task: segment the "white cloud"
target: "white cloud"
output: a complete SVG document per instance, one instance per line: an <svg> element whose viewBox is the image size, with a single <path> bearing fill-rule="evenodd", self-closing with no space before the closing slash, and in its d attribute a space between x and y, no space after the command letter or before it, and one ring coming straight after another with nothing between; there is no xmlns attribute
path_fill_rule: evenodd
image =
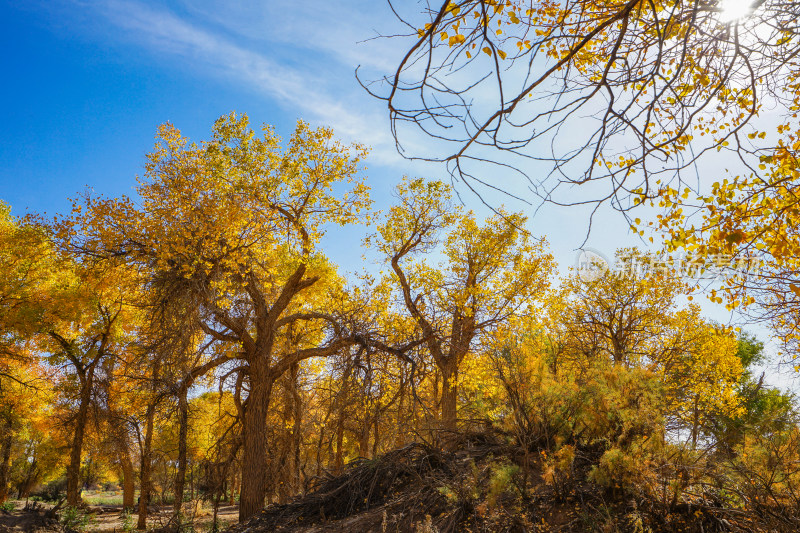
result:
<svg viewBox="0 0 800 533"><path fill-rule="evenodd" d="M207 74L235 81L297 113L306 119L333 127L340 137L367 143L373 147L371 160L376 163L390 165L401 162L388 131L388 121L381 103L371 99L359 88L348 89L316 73L317 66L311 60L306 66L288 65L270 57L262 51L248 47L223 34L179 16L164 8L154 8L135 1L111 0L101 5L98 11L114 25L125 32L124 37L169 60L184 61ZM270 43L261 43L261 47L270 48ZM341 66L351 73L349 66Z"/></svg>
<svg viewBox="0 0 800 533"><path fill-rule="evenodd" d="M351 71L359 65L383 72L392 72L404 51L388 39L372 39L378 35L394 33L399 25L386 2L370 0L347 0L335 2L314 1L297 3L290 5L278 2L253 2L249 0L229 0L221 10L218 0L181 0L187 11L236 35L256 41L278 42L312 51L333 58Z"/></svg>

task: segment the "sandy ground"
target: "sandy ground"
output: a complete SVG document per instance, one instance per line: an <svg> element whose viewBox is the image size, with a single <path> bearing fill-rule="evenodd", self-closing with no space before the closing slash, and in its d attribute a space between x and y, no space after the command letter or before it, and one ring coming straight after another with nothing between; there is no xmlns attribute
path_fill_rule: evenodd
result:
<svg viewBox="0 0 800 533"><path fill-rule="evenodd" d="M45 517L44 513L50 506L45 504L41 506L42 511L37 513L26 512L21 509L25 502L17 502L17 508L10 513L0 512L0 533L50 533L61 532L62 529L58 523ZM129 516L127 529L121 506L89 506L87 510L90 516L87 531L102 533L122 532L135 526L137 519L136 513ZM166 525L172 513L171 506L157 507L153 506L148 517L147 530L156 529ZM195 513L193 522L195 532L202 533L211 529L213 516L210 508L203 507ZM238 506L220 506L218 513L218 518L220 529L224 529L229 526L236 523L238 519Z"/></svg>
<svg viewBox="0 0 800 533"><path fill-rule="evenodd" d="M88 530L107 533L124 531L123 517L121 506L104 506L102 507L90 507L94 517L90 522ZM153 507L148 517L148 530L166 526L172 514L171 505L160 508ZM218 518L220 529L224 529L238 521L238 506L221 506L218 511ZM212 509L202 508L194 517L193 523L197 532L210 531L213 517ZM137 515L133 514L130 519L132 526L136 525Z"/></svg>

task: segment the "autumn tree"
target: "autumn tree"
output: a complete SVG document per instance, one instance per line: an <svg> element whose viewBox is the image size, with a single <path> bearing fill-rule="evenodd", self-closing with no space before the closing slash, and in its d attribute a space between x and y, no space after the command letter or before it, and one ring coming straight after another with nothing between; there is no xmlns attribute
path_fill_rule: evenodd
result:
<svg viewBox="0 0 800 533"><path fill-rule="evenodd" d="M23 387L41 385L37 382L35 368L38 359L34 339L42 324L43 317L52 312L51 298L53 289L62 281L59 275L59 262L48 234L44 228L12 216L10 206L0 201L0 388L15 383Z"/></svg>
<svg viewBox="0 0 800 533"><path fill-rule="evenodd" d="M525 222L523 215L501 212L480 224L474 212L465 213L450 201L450 189L442 183L415 179L403 181L397 188L398 203L390 209L371 242L391 269L386 281L393 289L397 304L413 321L419 335L441 375L440 419L442 428L451 431L457 428L458 376L463 359L491 329L516 314L529 311L537 296L547 287L553 266L552 257L544 251L544 242L535 242L529 234L521 229ZM425 256L440 253L443 260L438 266Z"/></svg>
<svg viewBox="0 0 800 533"><path fill-rule="evenodd" d="M743 445L748 435L779 435L792 429L796 416L792 394L769 385L765 381L765 373L754 374L755 366L765 362L764 345L751 335L741 332L738 336L737 356L740 360L743 371L737 386L737 393L741 401L741 408L735 412L714 412L709 416L703 429L716 440L718 453L727 457L734 457L737 452L737 448Z"/></svg>
<svg viewBox="0 0 800 533"><path fill-rule="evenodd" d="M51 354L48 358L49 363L67 369L67 378L60 388L64 393L74 397L77 407L71 427L73 437L67 474L67 504L74 506L80 504L79 485L83 441L90 415L90 408L96 398L98 379L108 358L114 357L132 317L127 297L131 288L127 287L120 269L107 269L97 270L88 265L74 264L72 271L62 271L62 275L70 276L71 280L63 290L54 295L54 309L52 322L43 324L44 330L41 343L43 349Z"/></svg>
<svg viewBox="0 0 800 533"><path fill-rule="evenodd" d="M659 357L654 351L664 349L662 338L668 331L670 314L677 310L676 298L687 291L686 285L667 266L650 264L647 256L636 250L621 250L616 254L617 268L598 269L596 276L587 271L574 273L563 280L558 297L551 300L551 325L558 333L559 339L574 356L578 354L587 361L596 358L602 358L624 366L634 366Z"/></svg>
<svg viewBox="0 0 800 533"><path fill-rule="evenodd" d="M271 128L265 127L260 138L249 127L247 116L228 115L216 121L212 139L200 145L192 144L169 124L160 129L156 149L149 154L145 173L138 188L139 202L128 199L88 199L80 215L86 231L77 237L77 247L104 256L119 255L150 273L149 283L160 286L165 297L181 299L182 306L209 341L229 347L206 365L207 369L233 360L244 379L236 392L244 407L240 521L259 511L266 497L267 435L266 423L274 383L293 365L310 357L331 355L354 341L351 333L322 311L329 309L317 299L305 306L304 296L312 286L322 295L337 288L329 266L316 247L328 224L350 224L369 205L367 190L357 175L364 149L358 145L347 147L334 140L331 129L313 129L301 121L285 146ZM318 331L317 344L283 352L275 349L279 333L293 324L303 324Z"/></svg>
<svg viewBox="0 0 800 533"><path fill-rule="evenodd" d="M739 312L751 320L767 323L782 342L787 360L797 360L800 346L800 283L798 259L800 255L800 234L798 230L800 165L797 160L800 138L792 125L787 123L780 127L786 133L776 149L764 152L759 163L744 174L715 182L709 194L696 195L666 187L659 202L666 212L657 221L648 223L654 230L665 234L664 247L669 252L683 251L695 260L709 282L711 299ZM640 230L643 234L648 229L643 223ZM793 109L800 109L799 99Z"/></svg>
<svg viewBox="0 0 800 533"><path fill-rule="evenodd" d="M105 435L104 443L108 457L114 457L114 463L118 464L123 492L122 504L124 509L133 510L135 502L135 490L136 478L134 465L133 432L131 421L136 409L134 405L135 397L132 390L142 384L138 382L134 382L126 376L127 357L106 358L98 384L98 396L96 400L97 407L102 419L102 431Z"/></svg>
<svg viewBox="0 0 800 533"><path fill-rule="evenodd" d="M89 409L95 393L95 377L104 361L112 355L114 343L122 332L123 295L126 288L120 269L108 264L99 269L89 262L78 262L59 241L55 229L33 222L21 223L10 218L7 209L2 209L4 274L2 293L4 330L6 334L3 363L24 360L30 361L43 357L50 366L63 368L67 372L57 388L77 406L70 422L71 445L67 470L67 503L75 507L79 502L79 481L83 440L89 417Z"/></svg>
<svg viewBox="0 0 800 533"><path fill-rule="evenodd" d="M40 229L23 223L11 215L9 206L0 202L0 501L4 501L8 494L11 459L11 451L17 432L21 429L23 413L29 405L27 400L35 396L39 387L45 383L39 379L44 376L37 367L30 338L36 330L36 321L43 312L39 295L44 288L45 282L53 280L49 270L52 259L52 250L44 232Z"/></svg>
<svg viewBox="0 0 800 533"><path fill-rule="evenodd" d="M724 266L732 273L711 297L744 311L750 320L764 321L781 337L790 360L796 358L798 333L797 226L797 155L800 126L800 63L796 59L800 44L795 27L800 10L797 3L778 0L743 2L601 2L577 0L564 3L467 0L397 11L410 30L405 37L394 38L407 51L382 89L369 89L386 101L398 148L408 157L445 162L451 173L472 187L491 185L519 197L527 186L536 198L562 205L607 204L622 212L646 203L667 211L661 217L643 216L659 232L668 232L667 251L684 250L707 265ZM488 162L514 169L502 183L484 183L479 179ZM419 133L432 142L419 143ZM573 185L584 185L577 194Z"/></svg>
<svg viewBox="0 0 800 533"><path fill-rule="evenodd" d="M549 326L558 342L562 344L561 364L567 366L565 372L585 372L589 366L604 362L628 368L643 368L656 374L664 387L666 417L673 422L673 430L689 428L690 441L694 447L709 421L714 416L735 416L739 408L738 386L743 370L741 359L737 356L738 342L730 329L711 323L703 318L697 304L679 305L678 298L688 295L690 288L673 266L633 248L617 252L615 267L600 271L594 276L587 276L585 271L574 273L563 281L559 296L551 301Z"/></svg>

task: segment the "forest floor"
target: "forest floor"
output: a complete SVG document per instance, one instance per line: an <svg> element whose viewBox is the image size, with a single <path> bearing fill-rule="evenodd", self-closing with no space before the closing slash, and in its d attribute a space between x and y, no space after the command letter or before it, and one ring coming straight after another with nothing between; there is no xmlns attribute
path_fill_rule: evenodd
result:
<svg viewBox="0 0 800 533"><path fill-rule="evenodd" d="M284 504L273 504L244 524L237 524L238 507L221 507L218 516L225 533L427 533L494 532L633 533L800 532L800 516L796 509L778 513L757 514L725 507L715 500L698 498L672 505L664 499L619 489L607 490L589 481L588 474L604 454L603 444L576 449L568 474L554 472L542 453L525 450L500 433L466 434L445 446L449 451L418 443L394 450L374 459L352 461L340 475L329 475L314 481L306 494ZM27 514L18 508L10 513L0 512L0 533L69 533L57 520L47 517L46 509ZM119 505L89 506L92 517L84 530L105 533L131 531L136 515L126 520ZM154 508L147 528L155 533L166 533L171 507ZM199 509L191 531L199 533L211 531L211 511Z"/></svg>
<svg viewBox="0 0 800 533"><path fill-rule="evenodd" d="M320 479L308 494L286 504L272 505L246 523L235 525L225 533L322 533L347 532L370 533L541 532L604 532L668 533L755 532L798 532L797 525L767 523L756 517L706 501L670 505L630 493L607 491L586 480L586 475L604 452L600 449L577 450L571 477L558 479L547 473L541 457L525 452L502 437L480 434L462 437L454 452L443 452L421 444L410 445L373 460L360 460L350 464L341 475Z"/></svg>
<svg viewBox="0 0 800 533"><path fill-rule="evenodd" d="M47 511L53 506L47 504L38 504L36 509L32 511L23 510L24 502L14 502L16 508L10 512L0 511L0 533L64 533L66 530L58 519L50 516ZM126 516L121 505L91 505L86 508L87 523L81 528L88 532L107 533L135 531L136 514ZM147 530L163 530L172 514L172 506L153 506L148 517ZM219 529L224 529L238 522L238 506L220 506L218 513ZM211 530L213 516L210 510L201 508L193 516L194 531L200 533Z"/></svg>

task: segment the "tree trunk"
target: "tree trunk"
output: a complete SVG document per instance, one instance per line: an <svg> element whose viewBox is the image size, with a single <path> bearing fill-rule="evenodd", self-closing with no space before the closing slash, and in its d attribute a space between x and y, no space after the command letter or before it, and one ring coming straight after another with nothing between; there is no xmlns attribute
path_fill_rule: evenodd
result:
<svg viewBox="0 0 800 533"><path fill-rule="evenodd" d="M37 483L39 478L38 465L38 460L35 454L35 449L28 448L25 454L33 459L28 464L26 471L25 479L18 485L18 496L20 499L28 497L30 493Z"/></svg>
<svg viewBox="0 0 800 533"><path fill-rule="evenodd" d="M358 437L359 457L368 459L370 458L369 441L369 435L371 427L369 419L364 421L364 422L360 430Z"/></svg>
<svg viewBox="0 0 800 533"><path fill-rule="evenodd" d="M243 522L259 512L263 508L266 497L265 473L267 472L267 416L272 389L274 381L265 369L258 369L256 365L251 364L250 389L243 424L243 441L242 476L239 515L239 522Z"/></svg>
<svg viewBox="0 0 800 533"><path fill-rule="evenodd" d="M692 447L693 451L696 449L699 431L699 396L696 396L694 400L693 415L693 421L691 433Z"/></svg>
<svg viewBox="0 0 800 533"><path fill-rule="evenodd" d="M178 462L175 482L173 516L176 524L180 525L182 522L182 507L184 499L184 491L187 467L187 443L188 421L188 401L187 396L188 390L188 386L181 386L178 392L178 421L179 425L178 442Z"/></svg>
<svg viewBox="0 0 800 533"><path fill-rule="evenodd" d="M234 506L236 503L236 497L237 479L236 468L231 468L231 476L229 492L229 505Z"/></svg>
<svg viewBox="0 0 800 533"><path fill-rule="evenodd" d="M133 512L134 506L135 482L135 475L133 463L131 456L130 445L126 427L124 423L120 423L117 427L113 437L117 451L118 457L122 472L123 498L123 509ZM112 420L119 420L120 417L114 416L113 413L108 416Z"/></svg>
<svg viewBox="0 0 800 533"><path fill-rule="evenodd" d="M441 366L442 380L441 405L440 420L442 429L447 432L454 432L457 428L457 381L458 373L455 359L444 360Z"/></svg>
<svg viewBox="0 0 800 533"><path fill-rule="evenodd" d="M336 443L334 467L334 472L339 475L343 470L343 450L344 428L344 409L340 406L339 414L337 418L336 439Z"/></svg>
<svg viewBox="0 0 800 533"><path fill-rule="evenodd" d="M74 508L80 504L80 492L79 488L82 448L89 411L93 378L93 372L90 370L82 376L82 380L79 402L79 407L76 419L72 443L70 448L69 463L67 469L67 484L66 489L67 501L67 505Z"/></svg>
<svg viewBox="0 0 800 533"><path fill-rule="evenodd" d="M9 480L10 460L10 454L13 441L12 432L12 423L10 418L6 418L2 433L2 441L0 445L0 504L8 498L9 490L8 484Z"/></svg>
<svg viewBox="0 0 800 533"><path fill-rule="evenodd" d="M294 364L291 368L292 403L293 407L292 450L291 487L296 494L300 489L300 458L302 439L301 440L302 426L302 417L303 413L302 406L302 398L299 391L297 382L299 370L299 364Z"/></svg>
<svg viewBox="0 0 800 533"><path fill-rule="evenodd" d="M399 386L399 398L397 412L396 434L394 446L398 448L405 446L405 438L406 434L404 429L405 425L402 422L402 418L405 413L405 380L403 375L401 373L401 380Z"/></svg>
<svg viewBox="0 0 800 533"><path fill-rule="evenodd" d="M336 400L338 408L336 432L336 444L334 466L334 472L339 475L343 470L344 463L343 452L344 428L345 410L346 404L349 394L349 379L352 369L352 365L348 363L342 377L342 388L339 392Z"/></svg>
<svg viewBox="0 0 800 533"><path fill-rule="evenodd" d="M140 494L139 499L137 529L143 530L146 529L146 523L151 493L152 444L153 431L155 411L155 404L148 405L146 416L146 425L142 452L140 472Z"/></svg>
<svg viewBox="0 0 800 533"><path fill-rule="evenodd" d="M135 476L133 463L128 450L126 449L125 451L120 453L120 459L123 475L123 508L126 510L134 510L135 480Z"/></svg>
<svg viewBox="0 0 800 533"><path fill-rule="evenodd" d="M378 456L380 439L380 411L376 411L373 423L373 436L372 457L377 458Z"/></svg>

